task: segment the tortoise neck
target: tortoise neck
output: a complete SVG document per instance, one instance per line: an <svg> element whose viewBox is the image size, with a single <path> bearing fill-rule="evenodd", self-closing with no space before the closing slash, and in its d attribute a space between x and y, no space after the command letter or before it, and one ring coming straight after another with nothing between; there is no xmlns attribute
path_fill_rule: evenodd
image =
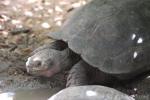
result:
<svg viewBox="0 0 150 100"><path fill-rule="evenodd" d="M61 66L60 64L61 70L70 70L68 69L72 68L73 65L77 63L80 59L80 56L78 55L68 48L62 51L62 52L65 56L64 57L61 61Z"/></svg>

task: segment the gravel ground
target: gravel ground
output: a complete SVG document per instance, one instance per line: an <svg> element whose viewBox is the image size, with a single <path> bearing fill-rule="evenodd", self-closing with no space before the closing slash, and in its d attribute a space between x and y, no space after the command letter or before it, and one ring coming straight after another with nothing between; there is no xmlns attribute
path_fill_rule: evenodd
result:
<svg viewBox="0 0 150 100"><path fill-rule="evenodd" d="M52 42L53 40L47 37L45 33L54 31L61 27L62 24L66 18L70 13L74 9L83 5L86 4L86 0L31 0L1 0L0 3L0 57L0 91L4 92L5 91L22 89L43 88L50 88L60 86L65 86L66 76L65 72L63 72L55 76L50 79L32 76L26 73L25 67L25 63L27 59L27 58L34 49L44 44Z"/></svg>

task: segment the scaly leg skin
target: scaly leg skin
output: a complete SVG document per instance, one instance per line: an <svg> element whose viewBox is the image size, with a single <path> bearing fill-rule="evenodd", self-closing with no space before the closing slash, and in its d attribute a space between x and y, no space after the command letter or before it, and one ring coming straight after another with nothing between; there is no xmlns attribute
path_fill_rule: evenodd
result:
<svg viewBox="0 0 150 100"><path fill-rule="evenodd" d="M80 60L77 64L73 66L69 73L67 80L67 84L66 87L73 86L88 85L93 85L97 84L102 85L109 85L114 82L115 79L116 81L116 78L111 76L112 75L109 75L92 66L91 66L82 60Z"/></svg>
<svg viewBox="0 0 150 100"><path fill-rule="evenodd" d="M86 66L86 68L88 75L87 73L89 80L89 84L91 85L95 84L93 85L97 84L95 85L101 85L113 87L111 86L116 82L118 82L118 79L117 78L112 76L112 75L105 73L99 70L98 68L94 67L93 67L89 65L90 66Z"/></svg>
<svg viewBox="0 0 150 100"><path fill-rule="evenodd" d="M83 63L85 62L81 60L76 64L74 65L70 71L68 76L67 81L66 87L74 86L87 85L88 83L87 75L86 70L85 68L87 64L85 63Z"/></svg>

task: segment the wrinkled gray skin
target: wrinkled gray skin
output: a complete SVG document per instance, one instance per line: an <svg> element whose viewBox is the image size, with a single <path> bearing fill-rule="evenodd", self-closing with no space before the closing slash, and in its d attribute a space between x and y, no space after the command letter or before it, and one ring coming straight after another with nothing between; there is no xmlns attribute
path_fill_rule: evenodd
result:
<svg viewBox="0 0 150 100"><path fill-rule="evenodd" d="M37 50L34 50L32 54L30 54L34 56L29 57L27 62L26 63L26 68L28 73L39 76L43 76L50 77L59 72L65 70L70 69L73 64L78 62L80 59L80 57L76 54L74 53L68 48L67 47L66 43L65 43L61 41L56 41L54 42L49 45L45 45L36 49Z"/></svg>
<svg viewBox="0 0 150 100"><path fill-rule="evenodd" d="M70 87L66 89L62 90L48 99L49 100L134 100L133 98L123 93L112 88L111 88L100 86L92 85L94 86L90 85L92 86L84 86Z"/></svg>
<svg viewBox="0 0 150 100"><path fill-rule="evenodd" d="M53 38L57 40L49 45L40 48L34 51L32 55L28 60L26 64L28 72L32 74L45 76L50 77L59 72L67 69L71 69L68 76L67 81L67 86L72 86L92 84L98 83L99 84L114 83L117 79L122 80L127 80L132 79L137 76L143 73L150 71L150 52L150 8L150 0L94 0L93 1L75 11L71 17L67 20L62 28L58 32L54 33L48 33Z"/></svg>

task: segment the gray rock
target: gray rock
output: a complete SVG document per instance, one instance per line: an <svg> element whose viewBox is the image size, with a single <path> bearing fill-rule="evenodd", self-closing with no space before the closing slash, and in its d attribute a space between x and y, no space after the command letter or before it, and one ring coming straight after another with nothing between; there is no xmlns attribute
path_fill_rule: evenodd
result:
<svg viewBox="0 0 150 100"><path fill-rule="evenodd" d="M56 94L54 95L50 98L47 100L134 100L133 98L125 94L114 89L102 86L90 85L92 86L84 86L70 87L63 90L62 90Z"/></svg>

